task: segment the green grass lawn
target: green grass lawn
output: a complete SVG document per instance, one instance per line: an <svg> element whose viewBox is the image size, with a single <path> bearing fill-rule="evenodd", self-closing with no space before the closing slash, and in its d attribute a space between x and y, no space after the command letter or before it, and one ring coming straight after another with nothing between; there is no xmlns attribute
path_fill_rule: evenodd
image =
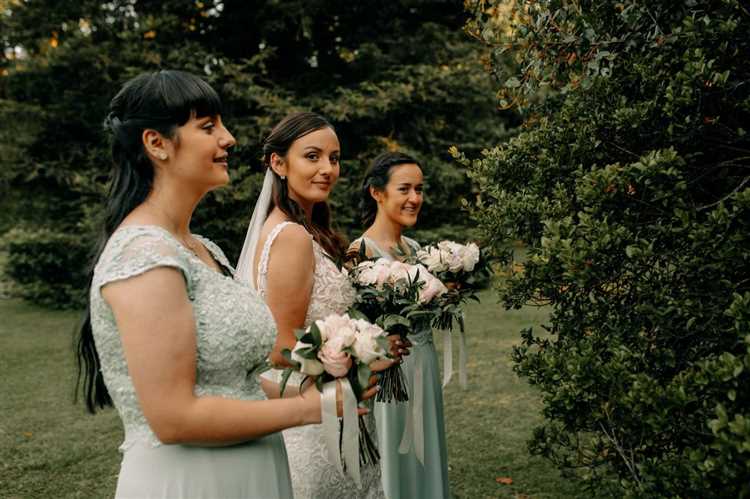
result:
<svg viewBox="0 0 750 499"><path fill-rule="evenodd" d="M93 416L86 415L81 405L72 404L75 369L72 357L72 332L79 314L48 311L13 300L0 300L0 371L3 377L0 395L0 498L33 498L112 497L121 456L116 450L123 436L117 415L112 410ZM513 373L509 354L521 328L544 321L545 311L527 309L508 313L495 303L494 295L483 293L483 304L470 306L467 312L467 330L469 354L469 384L466 390L460 389L456 375L445 393L445 403L451 488L457 498L468 499L492 497L509 498L557 498L586 497L574 481L562 478L548 462L528 456L526 444L534 425L540 421L540 403L537 393ZM510 486L497 483L497 477L509 477L514 481Z"/></svg>

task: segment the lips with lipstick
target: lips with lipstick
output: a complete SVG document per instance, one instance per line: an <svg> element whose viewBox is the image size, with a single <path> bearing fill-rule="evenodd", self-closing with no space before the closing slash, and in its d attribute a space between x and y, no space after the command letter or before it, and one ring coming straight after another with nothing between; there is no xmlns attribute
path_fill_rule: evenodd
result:
<svg viewBox="0 0 750 499"><path fill-rule="evenodd" d="M228 168L228 154L225 154L214 158L212 162L217 163L227 168Z"/></svg>
<svg viewBox="0 0 750 499"><path fill-rule="evenodd" d="M332 183L329 181L313 181L312 184L317 186L319 188L325 190L329 190L331 187Z"/></svg>

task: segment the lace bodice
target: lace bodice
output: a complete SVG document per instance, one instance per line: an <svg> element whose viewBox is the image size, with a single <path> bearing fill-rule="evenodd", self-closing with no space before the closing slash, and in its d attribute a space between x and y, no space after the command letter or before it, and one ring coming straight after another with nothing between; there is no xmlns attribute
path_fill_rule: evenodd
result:
<svg viewBox="0 0 750 499"><path fill-rule="evenodd" d="M362 489L358 489L352 480L341 475L329 457L320 425L309 425L302 427L288 429L283 432L288 455L295 499L343 499L358 498L379 499L384 498L380 477L380 468L376 466L362 467ZM314 280L304 326L306 327L314 321L335 313L343 313L351 306L356 295L345 270L339 270L317 242L313 239L314 265ZM261 296L266 296L268 264L273 243L280 232L292 222L282 222L273 228L269 234L262 250L258 266L258 289ZM374 419L368 415L366 422L371 436L376 439ZM280 379L280 370L274 370L263 375L277 383ZM295 372L289 379L290 384L300 384L303 378Z"/></svg>
<svg viewBox="0 0 750 499"><path fill-rule="evenodd" d="M323 319L327 316L336 313L340 314L346 311L353 303L355 296L355 291L350 283L345 269L339 270L333 261L326 254L322 247L313 238L312 242L314 257L314 281L304 325L306 327L316 320ZM267 285L267 275L271 249L274 241L281 231L294 222L286 221L275 226L269 234L264 244L258 265L257 278L257 288L260 295L264 298Z"/></svg>
<svg viewBox="0 0 750 499"><path fill-rule="evenodd" d="M268 308L263 301L251 288L213 270L186 248L169 232L159 226L127 226L117 230L110 238L95 268L90 295L92 329L101 364L104 380L125 428L125 440L120 449L124 450L138 441L145 441L156 447L161 444L149 427L138 402L133 384L128 371L117 326L111 309L101 294L101 288L108 283L133 277L158 267L173 267L182 273L195 318L197 357L195 394L229 397L240 399L261 399L265 398L257 380L257 371L263 366L268 352L273 346L276 333L275 324ZM205 246L220 265L233 271L221 249L209 240L196 236Z"/></svg>

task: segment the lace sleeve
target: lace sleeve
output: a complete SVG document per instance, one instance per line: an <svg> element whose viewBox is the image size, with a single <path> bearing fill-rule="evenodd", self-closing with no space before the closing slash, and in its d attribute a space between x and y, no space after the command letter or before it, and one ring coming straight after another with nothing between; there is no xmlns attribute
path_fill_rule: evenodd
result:
<svg viewBox="0 0 750 499"><path fill-rule="evenodd" d="M421 249L421 245L416 241L415 240L405 236L403 236L403 239L410 248L413 253L417 253L416 252Z"/></svg>
<svg viewBox="0 0 750 499"><path fill-rule="evenodd" d="M137 276L158 267L171 267L180 271L184 277L189 298L193 299L193 284L191 279L190 266L185 254L173 238L154 227L139 226L120 229L113 234L104 250L95 269L92 288L99 292L103 286L109 283Z"/></svg>
<svg viewBox="0 0 750 499"><path fill-rule="evenodd" d="M209 239L200 235L194 234L194 237L201 241L206 247L212 255L216 261L229 270L232 276L235 276L236 269L232 266L221 248L215 243Z"/></svg>

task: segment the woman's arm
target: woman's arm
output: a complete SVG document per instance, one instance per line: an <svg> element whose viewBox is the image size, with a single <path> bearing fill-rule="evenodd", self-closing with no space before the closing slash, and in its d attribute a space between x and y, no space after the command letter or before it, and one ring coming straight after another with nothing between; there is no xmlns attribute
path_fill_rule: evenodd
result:
<svg viewBox="0 0 750 499"><path fill-rule="evenodd" d="M192 305L187 295L184 278L178 270L167 267L158 267L140 275L105 285L101 293L111 307L120 333L128 369L140 404L147 421L159 440L165 443L219 444L226 445L255 439L290 427L320 422L320 397L316 389L306 391L300 396L277 400L251 401L235 400L218 397L199 397L194 394L196 363L196 332Z"/></svg>
<svg viewBox="0 0 750 499"><path fill-rule="evenodd" d="M281 353L284 348L292 350L297 341L294 330L303 328L314 282L314 257L311 237L301 225L290 224L281 231L272 245L269 257L266 290L266 300L277 325L277 338L270 356L271 363L277 366L289 366Z"/></svg>

